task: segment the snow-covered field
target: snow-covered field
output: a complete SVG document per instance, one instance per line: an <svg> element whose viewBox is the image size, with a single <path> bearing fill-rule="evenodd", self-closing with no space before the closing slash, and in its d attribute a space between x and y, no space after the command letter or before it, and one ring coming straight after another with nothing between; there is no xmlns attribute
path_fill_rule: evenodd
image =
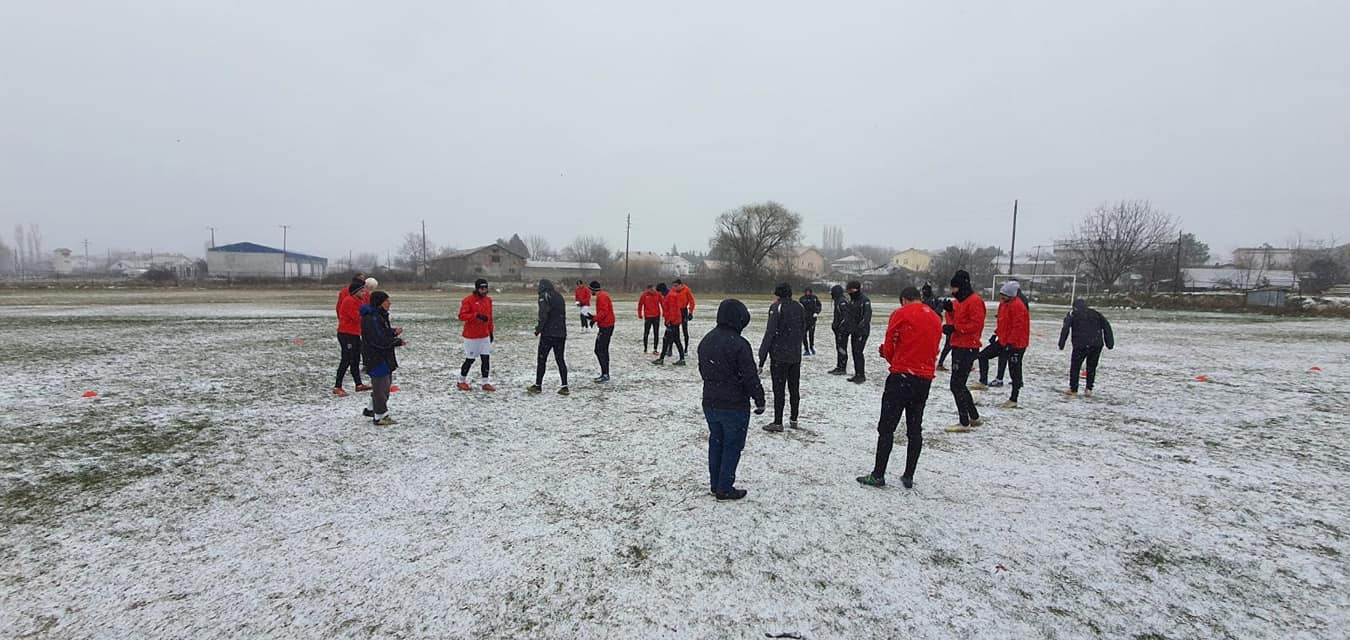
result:
<svg viewBox="0 0 1350 640"><path fill-rule="evenodd" d="M979 400L988 425L969 434L943 433L956 414L940 373L926 413L927 444L913 490L861 488L852 478L870 470L884 370L874 348L890 305L878 298L867 384L858 387L825 373L833 364L828 328L817 337L821 354L803 364L803 430L771 436L753 424L737 482L750 496L734 504L709 497L697 369L647 365L631 298L620 298L613 384L596 386L591 334L574 335L568 346L574 395L559 398L552 366L541 397L522 392L533 376L532 302L520 297L498 303L497 394L452 390L462 354L452 313L461 294L393 293L393 323L408 330L391 406L399 425L380 429L358 416L366 397L329 395L337 357L331 292L0 294L7 378L0 388L0 637L591 637L1012 638L1343 638L1350 619L1350 374L1350 321L1108 310L1119 345L1104 356L1095 399L1061 398L1068 354L1053 347L1063 309L1036 306L1022 410L998 410L1007 392L992 389ZM705 295L693 328L708 331L717 301ZM750 339L757 345L767 300L755 300Z"/></svg>

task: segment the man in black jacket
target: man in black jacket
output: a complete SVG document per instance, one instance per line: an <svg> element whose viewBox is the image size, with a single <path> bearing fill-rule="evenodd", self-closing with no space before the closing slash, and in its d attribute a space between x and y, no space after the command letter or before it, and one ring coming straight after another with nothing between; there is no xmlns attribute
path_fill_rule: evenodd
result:
<svg viewBox="0 0 1350 640"><path fill-rule="evenodd" d="M940 317L944 317L944 299L936 298L930 282L925 282L921 290L922 302L934 310ZM951 349L950 344L950 334L945 334L943 343L937 365L935 370L942 371L946 370L944 363Z"/></svg>
<svg viewBox="0 0 1350 640"><path fill-rule="evenodd" d="M860 384L866 381L865 369L864 349L870 332L871 314L870 298L861 291L861 283L857 280L848 282L847 287L849 298L849 315L851 323L849 330L849 335L854 363L855 376L848 378L849 382Z"/></svg>
<svg viewBox="0 0 1350 640"><path fill-rule="evenodd" d="M565 396L569 394L565 359L566 329L566 304L549 279L541 279L538 284L538 321L534 332L539 338L535 384L527 387L527 391L537 394L541 392L549 351L553 353L559 372L561 384L558 393Z"/></svg>
<svg viewBox="0 0 1350 640"><path fill-rule="evenodd" d="M842 286L834 284L830 291L833 308L833 314L831 326L835 338L837 361L836 367L827 373L833 375L843 375L847 373L847 366L849 342L849 330L853 324L850 318L851 309Z"/></svg>
<svg viewBox="0 0 1350 640"><path fill-rule="evenodd" d="M395 349L409 343L401 337L402 328L391 328L388 313L391 304L388 294L382 291L376 291L371 294L370 301L360 307L361 320L362 358L372 385L372 404L368 417L372 417L375 425L387 426L397 423L389 414L387 404L391 388L392 374L398 367Z"/></svg>
<svg viewBox="0 0 1350 640"><path fill-rule="evenodd" d="M772 432L783 432L782 420L785 401L785 386L791 399L790 425L796 428L799 413L801 353L799 346L803 339L805 310L802 305L792 299L791 286L782 282L775 289L776 302L770 306L766 328L759 351L758 367L762 369L767 358L772 358L771 375L774 398L774 419L772 423L764 426L764 430Z"/></svg>
<svg viewBox="0 0 1350 640"><path fill-rule="evenodd" d="M799 300L805 312L805 322L802 345L803 349L803 355L815 355L814 342L817 317L822 312L822 304L818 297L814 294L812 289L808 287L804 290L804 294Z"/></svg>
<svg viewBox="0 0 1350 640"><path fill-rule="evenodd" d="M1089 308L1085 300L1080 298L1074 301L1072 310L1065 318L1058 343L1059 349L1063 350L1066 342L1071 336L1072 340L1071 363L1068 395L1077 395L1081 368L1085 360L1087 367L1085 395L1091 396L1093 391L1098 361L1104 345L1107 349L1114 349L1114 339L1111 326L1104 316L1094 309Z"/></svg>
<svg viewBox="0 0 1350 640"><path fill-rule="evenodd" d="M708 466L710 477L710 490L718 500L736 500L744 497L748 492L734 487L736 469L745 443L750 417L749 402L754 401L756 415L765 411L764 392L758 376L752 348L741 334L750 321L748 309L740 300L728 299L721 302L717 314L717 326L703 337L697 349L699 369L703 382L702 405L709 428Z"/></svg>

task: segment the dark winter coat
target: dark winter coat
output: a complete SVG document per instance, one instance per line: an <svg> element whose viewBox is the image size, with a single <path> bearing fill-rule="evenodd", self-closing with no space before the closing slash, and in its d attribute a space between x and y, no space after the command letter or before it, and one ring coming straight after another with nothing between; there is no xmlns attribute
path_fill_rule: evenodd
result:
<svg viewBox="0 0 1350 640"><path fill-rule="evenodd" d="M388 374L398 369L395 348L403 345L403 340L395 335L390 323L387 310L368 304L360 306L361 322L362 354L363 365L367 373L381 368L381 364L387 366Z"/></svg>
<svg viewBox="0 0 1350 640"><path fill-rule="evenodd" d="M765 406L765 398L755 362L752 347L741 334L750 321L750 315L745 305L738 300L728 299L721 302L717 314L717 326L706 334L697 347L699 371L703 381L702 406L706 409L747 410L752 400L757 408Z"/></svg>
<svg viewBox="0 0 1350 640"><path fill-rule="evenodd" d="M802 346L805 330L805 310L801 304L788 298L785 302L781 299L770 306L766 329L759 350L759 363L761 367L770 355L775 364L789 364L800 363L802 359Z"/></svg>
<svg viewBox="0 0 1350 640"><path fill-rule="evenodd" d="M540 279L538 286L538 319L535 331L537 335L553 338L567 338L566 321L567 306L561 295L557 292L550 280Z"/></svg>
<svg viewBox="0 0 1350 640"><path fill-rule="evenodd" d="M923 303L928 306L941 316L943 309L942 300L933 295L929 295L922 298Z"/></svg>
<svg viewBox="0 0 1350 640"><path fill-rule="evenodd" d="M1094 309L1088 307L1085 300L1079 299L1074 301L1072 311L1065 317L1058 344L1059 348L1063 349L1067 340L1071 339L1074 348L1096 347L1100 348L1103 344L1109 349L1114 348L1114 339L1111 326L1104 316Z"/></svg>
<svg viewBox="0 0 1350 640"><path fill-rule="evenodd" d="M848 333L854 337L865 337L869 336L872 313L869 297L860 291L856 294L850 294L849 311L851 324Z"/></svg>
<svg viewBox="0 0 1350 640"><path fill-rule="evenodd" d="M808 317L818 316L822 311L822 305L820 299L812 293L803 295L799 301Z"/></svg>
<svg viewBox="0 0 1350 640"><path fill-rule="evenodd" d="M851 312L848 299L844 295L844 290L842 286L838 285L834 285L830 290L833 306L833 315L831 327L836 333L848 333L853 324L850 316Z"/></svg>

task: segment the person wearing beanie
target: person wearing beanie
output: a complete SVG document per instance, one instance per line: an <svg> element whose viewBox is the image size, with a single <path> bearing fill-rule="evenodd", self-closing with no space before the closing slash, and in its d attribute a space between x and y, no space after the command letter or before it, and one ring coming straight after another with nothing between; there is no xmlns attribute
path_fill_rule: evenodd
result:
<svg viewBox="0 0 1350 640"><path fill-rule="evenodd" d="M580 319L581 327L584 333L593 323L593 317L591 303L592 294L590 288L582 281L578 279L574 292L574 298L580 310Z"/></svg>
<svg viewBox="0 0 1350 640"><path fill-rule="evenodd" d="M901 292L901 306L891 314L879 351L890 367L882 398L874 467L871 473L855 479L864 486L885 487L885 476L894 442L894 434L902 415L905 419L907 444L906 463L900 480L905 488L913 488L913 478L922 449L922 419L935 371L934 365L942 335L942 321L930 305L922 301L920 292L911 286Z"/></svg>
<svg viewBox="0 0 1350 640"><path fill-rule="evenodd" d="M1008 372L1011 378L1011 391L1009 400L1000 405L1000 408L1009 409L1017 408L1020 391L1023 386L1023 358L1029 345L1030 331L1030 323L1029 312L1020 290L1019 282L1009 280L1000 289L1000 304L996 322L996 335L1000 337L1007 363ZM987 375L987 360L983 360L981 368L981 376Z"/></svg>
<svg viewBox="0 0 1350 640"><path fill-rule="evenodd" d="M688 328L689 323L693 318L695 307L695 299L691 289L680 278L676 278L673 282L672 292L677 295L676 301L679 306L681 319L680 324L684 349L687 353L690 348L690 344Z"/></svg>
<svg viewBox="0 0 1350 640"><path fill-rule="evenodd" d="M610 379L610 359L609 348L616 321L612 300L609 294L602 290L601 284L597 281L591 281L589 285L594 303L595 314L593 321L598 330L595 345L595 353L601 370L600 375L592 381L598 383L607 383Z"/></svg>
<svg viewBox="0 0 1350 640"><path fill-rule="evenodd" d="M998 309L996 313L996 332L988 339L988 346L981 350L978 357L979 377L979 384L969 385L970 390L985 390L992 387L1004 387L1003 379L1006 373L1011 353L1006 344L1001 341L997 329L1002 324L1000 319L1006 306L1008 297L1018 297L1025 303L1025 297L1021 295L1020 286L1016 279L1010 279L1001 287L1001 291L1012 291L1006 298L1001 295ZM996 378L992 381L988 379L989 363L990 358L997 358L998 369Z"/></svg>
<svg viewBox="0 0 1350 640"><path fill-rule="evenodd" d="M358 272L349 283L339 291L336 309L338 322L337 337L340 346L341 356L332 392L334 396L344 397L349 394L342 388L342 380L349 370L357 391L369 391L372 387L362 383L360 375L361 357L361 323L360 308L366 301L370 292L365 286L365 276Z"/></svg>
<svg viewBox="0 0 1350 640"><path fill-rule="evenodd" d="M982 424L972 395L967 386L968 379L979 353L986 316L986 308L983 299L973 290L968 272L959 269L950 281L950 290L953 297L943 305L949 322L943 326L943 331L951 337L953 368L949 383L959 417L959 424L947 427L948 432L966 432Z"/></svg>
<svg viewBox="0 0 1350 640"><path fill-rule="evenodd" d="M664 283L660 283L657 288L658 292L662 293L662 306L663 321L666 327L660 356L651 363L659 366L664 364L666 358L672 356L673 350L678 350L680 356L673 366L686 366L685 360L687 351L685 344L681 341L680 330L684 321L686 309L682 294L673 288L667 289Z"/></svg>
<svg viewBox="0 0 1350 640"><path fill-rule="evenodd" d="M568 371L565 359L565 345L567 336L564 299L555 289L551 280L541 279L538 284L538 321L534 331L535 335L539 337L535 383L527 388L528 393L541 394L543 378L546 370L548 357L551 352L557 365L561 383L557 393L566 396L570 394L568 383Z"/></svg>
<svg viewBox="0 0 1350 640"><path fill-rule="evenodd" d="M832 375L843 375L847 373L848 350L849 344L849 330L854 324L850 318L851 309L847 299L844 295L844 288L839 285L833 285L830 290L832 301L833 316L831 326L835 339L837 361L836 367L827 372Z"/></svg>
<svg viewBox="0 0 1350 640"><path fill-rule="evenodd" d="M362 333L363 357L367 374L371 377L372 389L370 416L376 426L388 426L397 423L389 414L387 405L393 374L398 368L395 348L409 344L401 336L404 331L400 328L392 328L389 321L390 297L383 291L374 291L370 296L369 301L360 308Z"/></svg>
<svg viewBox="0 0 1350 640"><path fill-rule="evenodd" d="M750 418L750 403L754 403L756 416L765 411L764 392L757 373L752 347L741 334L751 321L749 311L741 301L728 298L720 303L716 316L716 326L703 337L697 348L698 367L702 382L702 407L709 430L708 451L709 490L719 501L738 500L747 496L747 490L735 488L736 470L745 444Z"/></svg>
<svg viewBox="0 0 1350 640"><path fill-rule="evenodd" d="M767 432L783 432L783 413L785 402L785 386L790 398L790 426L796 429L799 415L800 393L801 346L805 323L805 311L803 305L793 299L790 285L781 282L773 291L777 299L769 309L766 329L759 349L758 368L762 369L766 360L771 358L770 370L774 400L774 421L763 427Z"/></svg>
<svg viewBox="0 0 1350 640"><path fill-rule="evenodd" d="M802 346L804 356L815 356L814 340L817 317L822 311L822 305L820 300L808 286L799 300L805 312L805 321Z"/></svg>
<svg viewBox="0 0 1350 640"><path fill-rule="evenodd" d="M464 323L463 330L465 360L461 365L459 381L456 386L460 391L468 391L472 388L468 382L468 375L476 359L481 360L480 377L481 390L492 392L497 389L490 383L490 357L495 339L495 327L493 319L492 300L489 294L489 284L486 279L480 278L475 281L473 291L462 299L457 319Z"/></svg>
<svg viewBox="0 0 1350 640"><path fill-rule="evenodd" d="M854 280L847 283L847 291L849 298L849 317L852 323L848 332L854 363L854 375L847 380L856 384L861 384L866 381L864 350L870 332L871 312L870 300L867 295L862 292L862 287L859 281Z"/></svg>
<svg viewBox="0 0 1350 640"><path fill-rule="evenodd" d="M1085 300L1079 297L1073 302L1072 311L1065 317L1058 343L1059 350L1064 350L1066 341L1072 337L1072 344L1069 389L1063 393L1072 396L1078 395L1079 380L1083 365L1086 360L1086 384L1084 395L1091 396L1093 391L1097 366L1104 345L1106 349L1114 349L1114 337L1110 324L1104 316L1094 309L1089 308Z"/></svg>
<svg viewBox="0 0 1350 640"><path fill-rule="evenodd" d="M651 353L658 356L661 338L660 327L662 315L661 303L663 294L657 292L655 284L647 284L638 301L638 318L643 321L644 326L643 335L643 354L648 353L648 336L651 336Z"/></svg>

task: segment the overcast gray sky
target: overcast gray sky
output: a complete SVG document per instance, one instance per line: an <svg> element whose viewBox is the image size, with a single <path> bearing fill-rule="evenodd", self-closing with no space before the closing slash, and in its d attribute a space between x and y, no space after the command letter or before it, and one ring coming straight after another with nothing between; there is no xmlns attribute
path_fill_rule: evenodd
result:
<svg viewBox="0 0 1350 640"><path fill-rule="evenodd" d="M968 240L1006 247L1012 199L1022 199L1019 247L1052 241L1097 203L1123 198L1148 198L1217 250L1304 235L1350 241L1350 1L695 2L131 2L2 1L0 10L0 231L9 244L14 223L41 223L47 250L90 239L92 252L112 248L200 253L213 225L220 243L248 240L280 246L280 224L289 224L290 249L328 255L391 249L424 218L432 241L465 248L516 232L545 234L559 247L581 232L600 235L621 250L624 214L633 214L633 249L705 248L718 212L771 198L804 215L807 242L819 243L823 224L843 225L846 242L935 248Z"/></svg>

